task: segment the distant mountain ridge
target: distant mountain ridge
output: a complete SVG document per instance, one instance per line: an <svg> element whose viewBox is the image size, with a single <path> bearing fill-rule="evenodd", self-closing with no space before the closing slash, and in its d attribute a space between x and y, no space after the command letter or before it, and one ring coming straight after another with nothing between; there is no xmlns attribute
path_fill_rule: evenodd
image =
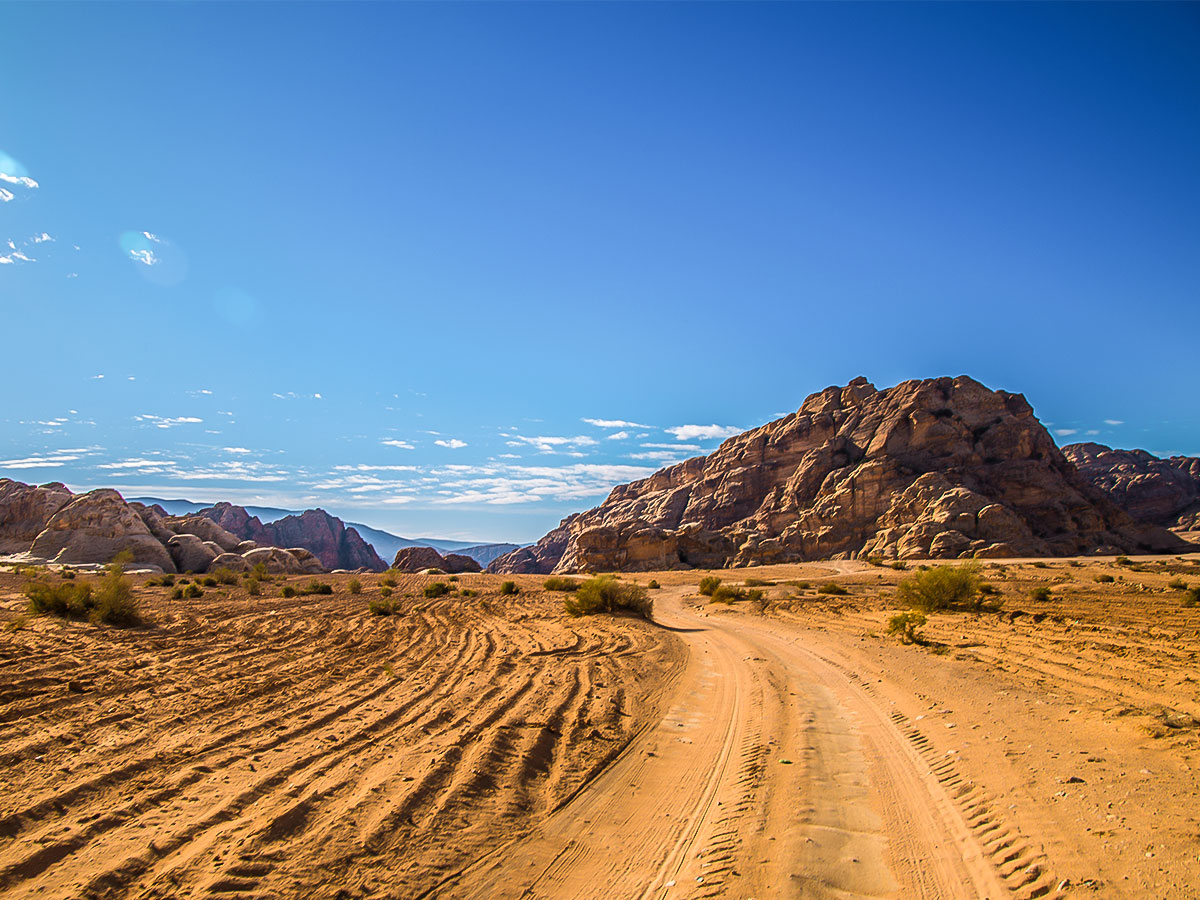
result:
<svg viewBox="0 0 1200 900"><path fill-rule="evenodd" d="M474 544L470 542L435 538L407 538L355 522L344 521L345 526L356 530L366 543L370 544L382 560L391 561L399 550L408 547L430 547L441 552L453 552L472 557L484 567L499 556L517 549L521 545L504 543L488 544ZM199 503L184 499L165 499L150 497L135 497L128 500L148 506L158 505L172 516L191 515L213 507L216 503ZM243 506L246 513L267 525L289 516L300 516L303 511L257 506Z"/></svg>

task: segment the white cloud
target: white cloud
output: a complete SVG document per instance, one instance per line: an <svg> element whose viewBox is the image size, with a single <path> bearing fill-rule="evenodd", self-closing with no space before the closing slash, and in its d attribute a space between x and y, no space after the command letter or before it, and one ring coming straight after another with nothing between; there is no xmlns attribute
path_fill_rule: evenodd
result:
<svg viewBox="0 0 1200 900"><path fill-rule="evenodd" d="M248 454L252 452L250 449L241 447L223 447L224 452L234 454Z"/></svg>
<svg viewBox="0 0 1200 900"><path fill-rule="evenodd" d="M1106 425L1113 426L1119 426L1125 424L1124 420L1109 419L1105 419L1104 422Z"/></svg>
<svg viewBox="0 0 1200 900"><path fill-rule="evenodd" d="M455 438L447 440L441 440L441 439L434 441L435 445L451 449L460 449L469 445L467 443Z"/></svg>
<svg viewBox="0 0 1200 900"><path fill-rule="evenodd" d="M39 183L33 179L25 176L14 176L0 171L0 180L10 184L19 185L32 189L39 188Z"/></svg>
<svg viewBox="0 0 1200 900"><path fill-rule="evenodd" d="M1085 432L1089 436L1095 436L1100 434L1100 430L1096 429L1090 429Z"/></svg>
<svg viewBox="0 0 1200 900"><path fill-rule="evenodd" d="M692 440L709 440L721 438L727 438L742 433L743 429L734 426L706 425L690 425L685 425L665 428L664 431L674 435L679 441Z"/></svg>
<svg viewBox="0 0 1200 900"><path fill-rule="evenodd" d="M407 441L396 439L381 440L382 445L394 447L407 450L413 450L415 449L414 445Z"/></svg>
<svg viewBox="0 0 1200 900"><path fill-rule="evenodd" d="M15 199L15 195L10 191L6 189L0 188L0 202L9 202Z"/></svg>
<svg viewBox="0 0 1200 900"><path fill-rule="evenodd" d="M0 469L27 469L36 468L59 467L68 462L78 461L81 457L74 455L51 455L49 456L39 456L0 461Z"/></svg>
<svg viewBox="0 0 1200 900"><path fill-rule="evenodd" d="M390 472L411 471L418 471L417 466L403 465L372 465L360 464L358 465L341 465L333 467L334 471L341 472L367 472L386 471Z"/></svg>
<svg viewBox="0 0 1200 900"><path fill-rule="evenodd" d="M153 467L157 470L162 470L163 467L174 466L178 464L174 461L170 461L141 458L132 458L109 463L101 464L97 465L96 468L106 470L141 469Z"/></svg>
<svg viewBox="0 0 1200 900"><path fill-rule="evenodd" d="M637 423L625 420L612 420L588 418L583 418L582 421L593 426L601 428L650 428L651 426Z"/></svg>
<svg viewBox="0 0 1200 900"><path fill-rule="evenodd" d="M509 446L519 446L523 444L534 447L542 453L564 452L565 448L573 450L585 446L593 446L598 443L595 439L585 436L525 436L513 434L510 440L506 442Z"/></svg>
<svg viewBox="0 0 1200 900"><path fill-rule="evenodd" d="M448 466L433 470L434 480L430 483L437 495L433 502L439 505L481 504L486 505L509 505L544 501L549 498L558 501L570 501L606 495L616 484L648 477L655 470L641 466L579 463L561 467L500 465L472 466Z"/></svg>
<svg viewBox="0 0 1200 900"><path fill-rule="evenodd" d="M274 392L271 396L276 399L287 400L305 400L322 399L320 393L308 394L293 392L288 392L284 393Z"/></svg>
<svg viewBox="0 0 1200 900"><path fill-rule="evenodd" d="M702 449L700 445L696 444L647 443L643 443L639 446L649 449L657 449L679 451L698 451Z"/></svg>
<svg viewBox="0 0 1200 900"><path fill-rule="evenodd" d="M39 235L33 236L30 240L30 242L35 243L54 242L55 238L44 232Z"/></svg>
<svg viewBox="0 0 1200 900"><path fill-rule="evenodd" d="M0 255L0 264L15 264L21 262L36 262L35 258L30 257L20 250L16 250L6 255Z"/></svg>
<svg viewBox="0 0 1200 900"><path fill-rule="evenodd" d="M93 380L97 380L104 379L106 375L102 374L98 374L93 376L92 377Z"/></svg>
<svg viewBox="0 0 1200 900"><path fill-rule="evenodd" d="M648 451L640 453L630 454L627 458L638 460L658 461L666 463L682 462L685 457L679 453L665 450L658 451Z"/></svg>
<svg viewBox="0 0 1200 900"><path fill-rule="evenodd" d="M1059 429L1055 429L1055 433L1059 436L1065 437L1073 435L1078 433L1078 429L1066 428L1061 428Z"/></svg>
<svg viewBox="0 0 1200 900"><path fill-rule="evenodd" d="M184 424L198 424L203 422L201 418L184 416L185 417L164 417L155 415L145 414L136 416L135 420L153 425L159 428L169 428Z"/></svg>
<svg viewBox="0 0 1200 900"><path fill-rule="evenodd" d="M631 433L623 430L614 433L607 436L607 440L625 440L631 437Z"/></svg>
<svg viewBox="0 0 1200 900"><path fill-rule="evenodd" d="M147 231L143 231L142 234L147 239L157 243L163 243L162 239L155 234L151 233Z"/></svg>
<svg viewBox="0 0 1200 900"><path fill-rule="evenodd" d="M151 249L134 249L129 251L129 255L134 261L139 262L147 266L154 266L160 262Z"/></svg>

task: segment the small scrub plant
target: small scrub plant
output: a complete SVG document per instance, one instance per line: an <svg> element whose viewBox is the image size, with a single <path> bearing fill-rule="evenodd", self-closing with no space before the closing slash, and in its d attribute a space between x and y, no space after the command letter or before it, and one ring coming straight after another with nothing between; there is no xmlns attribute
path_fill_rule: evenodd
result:
<svg viewBox="0 0 1200 900"><path fill-rule="evenodd" d="M1200 587L1189 589L1180 604L1186 608L1192 608L1200 606Z"/></svg>
<svg viewBox="0 0 1200 900"><path fill-rule="evenodd" d="M983 596L995 596L999 594L999 590L993 585L987 582L981 582L978 589L979 594Z"/></svg>
<svg viewBox="0 0 1200 900"><path fill-rule="evenodd" d="M519 589L514 581L506 581L501 584L499 591L501 595L515 595L519 593Z"/></svg>
<svg viewBox="0 0 1200 900"><path fill-rule="evenodd" d="M461 597L468 598L478 596L479 592L473 589L465 588L461 590Z"/></svg>
<svg viewBox="0 0 1200 900"><path fill-rule="evenodd" d="M1051 589L1046 586L1039 586L1031 590L1029 596L1031 601L1038 602L1045 602L1051 600Z"/></svg>
<svg viewBox="0 0 1200 900"><path fill-rule="evenodd" d="M554 576L547 579L543 584L543 588L547 591L568 592L572 592L578 589L581 582L576 579L558 576Z"/></svg>
<svg viewBox="0 0 1200 900"><path fill-rule="evenodd" d="M712 597L721 584L721 578L714 576L707 576L701 579L698 588L699 594Z"/></svg>
<svg viewBox="0 0 1200 900"><path fill-rule="evenodd" d="M1035 568L1044 569L1048 567L1044 561L1037 561L1032 563L1031 562L1031 566Z"/></svg>
<svg viewBox="0 0 1200 900"><path fill-rule="evenodd" d="M389 616L398 612L398 603L390 598L390 588L389 591L389 596L377 598L370 598L368 602L368 609L371 614L377 616Z"/></svg>
<svg viewBox="0 0 1200 900"><path fill-rule="evenodd" d="M380 596L384 598L390 597L393 593L393 588L388 586L384 586L380 588Z"/></svg>
<svg viewBox="0 0 1200 900"><path fill-rule="evenodd" d="M361 594L362 586L361 582L356 576L348 581L347 586L348 591L353 595Z"/></svg>
<svg viewBox="0 0 1200 900"><path fill-rule="evenodd" d="M259 562L254 565L251 571L251 574L260 581L269 581L270 579L267 568L266 563Z"/></svg>
<svg viewBox="0 0 1200 900"><path fill-rule="evenodd" d="M181 584L176 586L172 592L171 599L195 599L203 596L203 591L198 585L189 583L185 586Z"/></svg>
<svg viewBox="0 0 1200 900"><path fill-rule="evenodd" d="M67 579L76 579L76 572L71 569L64 569L61 574L62 578Z"/></svg>
<svg viewBox="0 0 1200 900"><path fill-rule="evenodd" d="M67 618L81 619L85 617L93 604L91 586L85 583L77 584L62 583L55 585L35 581L25 585L23 591L29 602L30 611L36 614L47 614Z"/></svg>
<svg viewBox="0 0 1200 900"><path fill-rule="evenodd" d="M974 561L955 566L938 566L921 570L901 581L897 589L897 597L905 604L924 612L953 609L979 608L980 566Z"/></svg>
<svg viewBox="0 0 1200 900"><path fill-rule="evenodd" d="M246 581L245 585L248 593L251 596L260 596L262 593L260 582L255 578L251 578Z"/></svg>
<svg viewBox="0 0 1200 900"><path fill-rule="evenodd" d="M887 630L888 635L898 634L902 643L907 644L925 644L925 637L917 630L926 624L926 616L919 612L907 612L890 617Z"/></svg>
<svg viewBox="0 0 1200 900"><path fill-rule="evenodd" d="M775 582L752 577L750 578L746 578L743 583L745 587L767 587L774 586Z"/></svg>
<svg viewBox="0 0 1200 900"><path fill-rule="evenodd" d="M131 582L124 574L125 564L132 559L132 554L123 551L106 568L106 574L94 596L95 604L90 614L91 621L114 625L125 626L138 624L141 619Z"/></svg>
<svg viewBox="0 0 1200 900"><path fill-rule="evenodd" d="M1188 591L1189 584L1180 577L1177 577L1168 582L1167 587L1174 590Z"/></svg>
<svg viewBox="0 0 1200 900"><path fill-rule="evenodd" d="M850 593L844 586L833 582L823 584L817 588L817 593L826 595L843 596Z"/></svg>
<svg viewBox="0 0 1200 900"><path fill-rule="evenodd" d="M394 588L397 584L395 569L387 569L382 575L380 579L380 585Z"/></svg>
<svg viewBox="0 0 1200 900"><path fill-rule="evenodd" d="M209 576L205 576L204 578L198 579L199 583L206 587L216 587L219 583L215 577Z"/></svg>
<svg viewBox="0 0 1200 900"><path fill-rule="evenodd" d="M211 573L212 577L219 583L225 585L237 585L237 576L233 571L226 567L219 567Z"/></svg>
<svg viewBox="0 0 1200 900"><path fill-rule="evenodd" d="M1104 573L1105 574L1100 574L1094 577L1094 581L1097 583L1113 583L1115 580L1114 576L1110 574Z"/></svg>
<svg viewBox="0 0 1200 900"><path fill-rule="evenodd" d="M635 584L621 582L611 575L590 578L583 582L575 592L564 600L564 607L567 613L574 617L604 613L609 614L628 612L646 619L652 616L653 602L648 596L645 588Z"/></svg>
<svg viewBox="0 0 1200 900"><path fill-rule="evenodd" d="M298 590L303 595L333 595L333 589L331 585L327 583L323 583L313 580Z"/></svg>
<svg viewBox="0 0 1200 900"><path fill-rule="evenodd" d="M796 581L791 583L799 590L807 590L811 588L811 583L806 581Z"/></svg>
<svg viewBox="0 0 1200 900"><path fill-rule="evenodd" d="M878 567L882 567L884 564L882 557L877 555L869 555L864 559L870 565Z"/></svg>
<svg viewBox="0 0 1200 900"><path fill-rule="evenodd" d="M1132 562L1129 557L1123 555L1116 557L1115 562L1117 565L1126 566L1132 566Z"/></svg>
<svg viewBox="0 0 1200 900"><path fill-rule="evenodd" d="M893 570L899 571L903 571L908 569L908 565L903 561L898 560L891 563L890 566Z"/></svg>
<svg viewBox="0 0 1200 900"><path fill-rule="evenodd" d="M656 590L660 589L660 585L658 581L652 578L647 584L647 588L651 590Z"/></svg>
<svg viewBox="0 0 1200 900"><path fill-rule="evenodd" d="M286 598L292 598L298 595L295 587L291 585L282 585L280 596Z"/></svg>
<svg viewBox="0 0 1200 900"><path fill-rule="evenodd" d="M432 599L440 597L450 593L451 589L446 583L440 581L425 585L423 591L424 597Z"/></svg>

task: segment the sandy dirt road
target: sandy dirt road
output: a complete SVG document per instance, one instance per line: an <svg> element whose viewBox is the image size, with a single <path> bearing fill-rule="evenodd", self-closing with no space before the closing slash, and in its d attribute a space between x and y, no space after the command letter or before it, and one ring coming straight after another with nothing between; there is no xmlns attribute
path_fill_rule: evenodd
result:
<svg viewBox="0 0 1200 900"><path fill-rule="evenodd" d="M612 767L529 836L505 845L425 895L449 898L786 898L961 898L1050 897L1060 893L1046 860L981 803L948 761L930 757L920 733L852 673L805 646L799 631L774 620L709 615L682 602L688 588L676 587L656 595L656 619L687 643L689 659L666 717L634 741Z"/></svg>

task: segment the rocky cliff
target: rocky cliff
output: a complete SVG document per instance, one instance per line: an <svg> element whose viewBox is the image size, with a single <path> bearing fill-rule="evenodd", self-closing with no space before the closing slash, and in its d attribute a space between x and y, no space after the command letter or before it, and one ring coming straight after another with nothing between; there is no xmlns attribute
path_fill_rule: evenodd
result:
<svg viewBox="0 0 1200 900"><path fill-rule="evenodd" d="M887 558L928 558L1047 556L1098 553L1178 551L1188 546L1166 530L1135 522L1078 472L1060 451L1023 396L989 389L968 377L908 381L881 392L863 378L809 396L798 412L725 441L717 451L664 469L644 480L616 487L601 506L568 519L536 545L496 559L490 572L556 572L737 566L875 554Z"/></svg>
<svg viewBox="0 0 1200 900"><path fill-rule="evenodd" d="M387 565L353 527L347 527L343 521L320 509L308 510L299 515L290 515L265 524L242 508L226 503L220 503L195 515L211 520L240 539L253 541L260 545L291 548L305 548L313 554L329 569L352 569L365 568L375 571L383 571Z"/></svg>
<svg viewBox="0 0 1200 900"><path fill-rule="evenodd" d="M1096 443L1078 443L1063 447L1063 453L1090 482L1105 492L1108 497L1138 521L1185 531L1200 531L1200 458L1180 456L1161 459L1143 450L1118 450Z"/></svg>

